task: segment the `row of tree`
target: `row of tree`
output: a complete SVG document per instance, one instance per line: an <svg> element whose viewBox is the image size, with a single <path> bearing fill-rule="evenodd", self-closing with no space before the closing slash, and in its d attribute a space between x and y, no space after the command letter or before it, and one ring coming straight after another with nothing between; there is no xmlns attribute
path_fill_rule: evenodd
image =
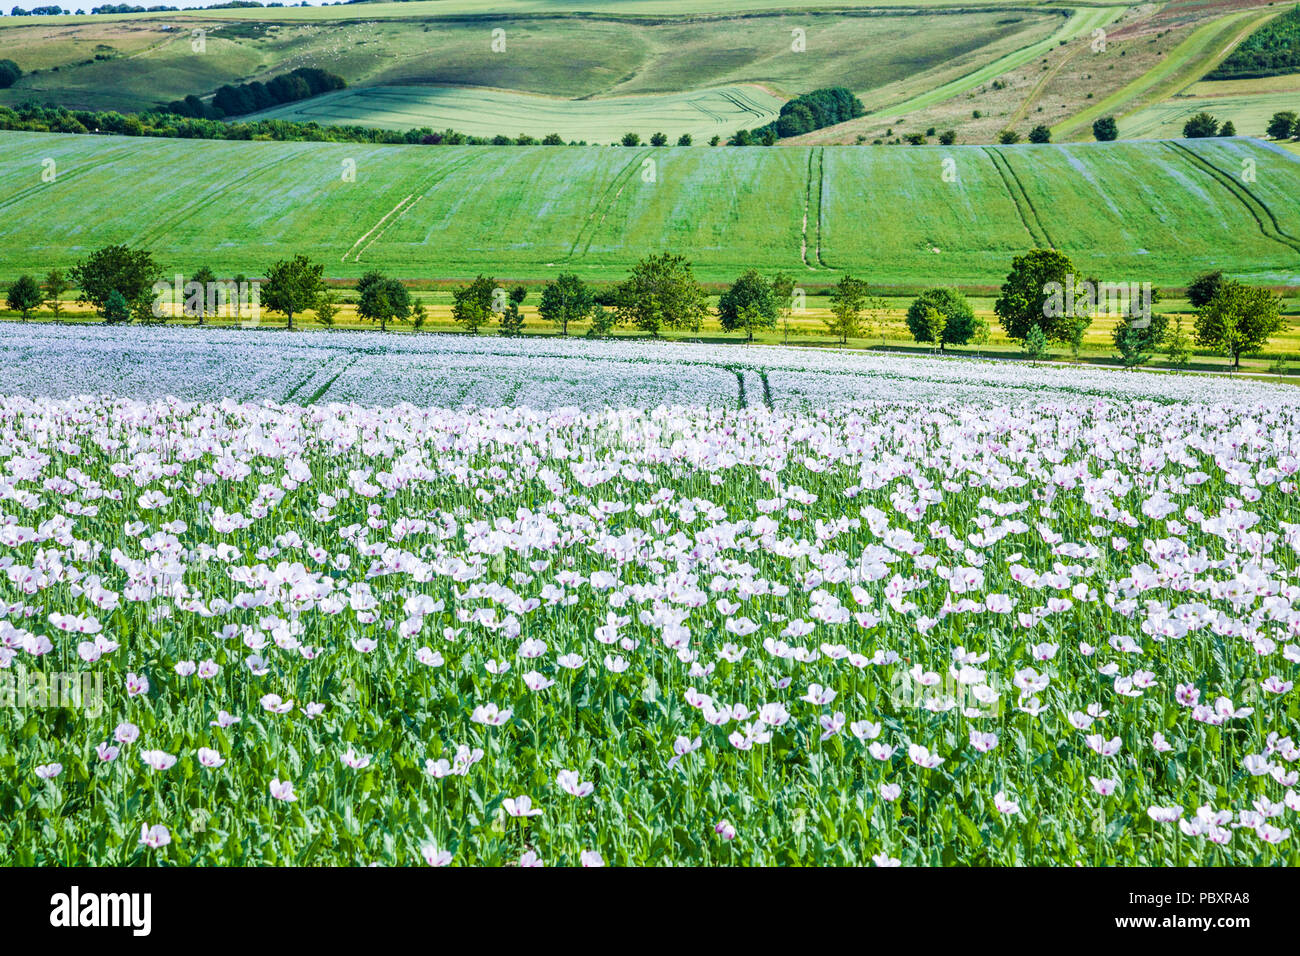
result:
<svg viewBox="0 0 1300 956"><path fill-rule="evenodd" d="M993 309L1008 337L1020 343L1028 356L1041 359L1052 345L1068 347L1077 358L1086 331L1101 306L1089 293L1075 299L1074 288L1090 291L1104 285L1095 279L1079 280L1079 274L1068 256L1056 249L1036 249L1014 259ZM1196 312L1192 339L1197 345L1229 356L1237 369L1242 356L1258 352L1286 325L1281 313L1281 297L1266 288L1249 286L1215 271L1198 276L1187 286L1186 297ZM1191 351L1179 317L1171 324L1168 316L1151 310L1149 305L1160 300L1159 290L1152 290L1143 310L1130 298L1112 333L1112 341L1125 366L1144 365L1162 348L1174 364L1185 365ZM1068 289L1071 308L1052 307Z"/></svg>
<svg viewBox="0 0 1300 956"><path fill-rule="evenodd" d="M1191 340L1184 334L1180 320L1151 309L1161 294L1151 288L1140 308L1136 295L1128 297L1111 335L1125 366L1142 365L1162 348L1175 364L1186 364L1191 343L1229 355L1236 369L1242 356L1258 352L1284 327L1279 296L1267 289L1245 285L1216 271L1195 277L1185 292L1196 314ZM588 336L605 337L621 325L657 337L666 330L698 332L709 311L709 296L684 257L666 253L645 257L613 289L595 290L574 273L563 273L543 288L536 313L564 336L575 323L590 322ZM1036 249L1014 258L993 309L1006 335L1032 357L1041 359L1052 346L1066 347L1077 357L1087 329L1106 304L1092 291L1106 286L1095 279L1082 280L1071 259L1056 249ZM8 289L6 304L25 320L43 306L59 319L65 294L76 288L78 303L89 304L108 322L160 322L155 288L163 273L148 251L117 245L95 251L68 271L50 270L43 282L30 275L20 276ZM289 329L303 313L313 312L320 324L333 325L343 303L324 280L324 266L301 254L274 263L259 284L258 307L284 315ZM793 277L781 272L770 279L748 269L719 296L715 312L724 331L744 333L747 340L783 321L788 335L797 292ZM957 289L938 287L925 290L909 304L905 321L914 340L939 348L988 342L989 327ZM453 291L452 318L466 333L476 334L495 323L501 335L521 335L524 323L521 307L529 292L521 285L505 291L491 276L481 275ZM417 331L427 322L427 312L400 280L372 269L357 282L354 302L358 316L386 331L393 323L410 322ZM845 273L830 291L826 330L842 344L863 334L864 317L874 322L889 310L862 279ZM184 310L202 323L214 304L200 292L217 281L206 266L191 276L201 294ZM1063 290L1069 305L1061 308Z"/></svg>
<svg viewBox="0 0 1300 956"><path fill-rule="evenodd" d="M209 104L193 93L182 100L172 101L167 108L169 112L185 117L215 119L252 113L344 88L348 85L341 76L313 67L300 67L264 82L256 81L234 85L226 84L218 88Z"/></svg>

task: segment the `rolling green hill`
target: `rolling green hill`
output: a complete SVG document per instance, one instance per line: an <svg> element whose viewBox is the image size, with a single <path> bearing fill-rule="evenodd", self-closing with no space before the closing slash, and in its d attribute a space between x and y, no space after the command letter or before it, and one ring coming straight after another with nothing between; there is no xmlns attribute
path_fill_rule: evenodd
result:
<svg viewBox="0 0 1300 956"><path fill-rule="evenodd" d="M717 134L725 138L739 128L755 128L776 119L782 100L754 86L731 86L685 93L627 96L577 101L502 91L430 87L383 86L347 89L282 106L241 118L248 120L272 119L367 126L397 130L428 127L439 131L448 128L473 136L491 137L500 134L514 138L523 133L538 138L557 132L565 141L583 140L601 144L616 141L626 132L637 132L646 142L654 132L663 132L674 139L687 133L700 143Z"/></svg>
<svg viewBox="0 0 1300 956"><path fill-rule="evenodd" d="M1050 242L1072 255L1081 270L1104 280L1180 285L1199 270L1216 267L1271 283L1300 285L1300 162L1289 153L1246 139L1175 144L1136 142L1056 146L920 148L860 147L790 148L374 147L345 144L179 141L0 132L0 229L4 252L0 279L70 263L100 245L121 242L149 247L166 268L190 270L205 262L223 273L260 274L273 260L301 251L325 263L328 276L355 277L373 266L410 278L459 278L487 271L503 278L545 278L567 269L596 280L618 279L640 256L666 250L688 256L706 281L728 281L745 268L786 269L808 284L834 282L845 269L881 284L997 284L1015 253ZM54 182L41 180L53 162Z"/></svg>

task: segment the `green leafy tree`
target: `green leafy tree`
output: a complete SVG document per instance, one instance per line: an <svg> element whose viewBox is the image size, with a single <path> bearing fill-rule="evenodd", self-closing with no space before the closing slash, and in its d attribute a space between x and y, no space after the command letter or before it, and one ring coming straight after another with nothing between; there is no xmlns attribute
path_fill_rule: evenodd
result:
<svg viewBox="0 0 1300 956"><path fill-rule="evenodd" d="M639 135L633 132L628 132L623 135L621 142L624 147L634 147L639 146L641 141Z"/></svg>
<svg viewBox="0 0 1300 956"><path fill-rule="evenodd" d="M1296 134L1297 129L1300 129L1300 119L1295 111L1279 111L1272 116L1266 131L1268 136L1275 139L1286 139Z"/></svg>
<svg viewBox="0 0 1300 956"><path fill-rule="evenodd" d="M1063 293L1067 282L1073 282L1074 267L1070 259L1061 252L1051 249L1035 249L1023 255L1014 257L1011 270L1001 288L994 310L1008 336L1023 343L1032 328L1040 328L1049 341L1067 343L1069 335L1067 316L1058 299Z"/></svg>
<svg viewBox="0 0 1300 956"><path fill-rule="evenodd" d="M775 328L779 307L772 285L755 270L745 271L718 299L718 314L723 331L745 331L747 341L752 341L755 328Z"/></svg>
<svg viewBox="0 0 1300 956"><path fill-rule="evenodd" d="M788 344L794 305L793 300L795 281L788 273L778 272L771 281L771 286L784 336L784 341Z"/></svg>
<svg viewBox="0 0 1300 956"><path fill-rule="evenodd" d="M1047 356L1048 349L1048 338L1039 325L1035 325L1029 328L1023 343L1022 350L1032 361L1038 362Z"/></svg>
<svg viewBox="0 0 1300 956"><path fill-rule="evenodd" d="M409 292L401 281L373 270L364 275L357 285L358 298L357 311L359 318L379 323L381 332L386 330L389 322L404 321L410 316L410 299Z"/></svg>
<svg viewBox="0 0 1300 956"><path fill-rule="evenodd" d="M494 292L497 287L495 280L480 274L469 284L453 291L452 319L471 334L477 334L479 328L489 323L493 315L493 304Z"/></svg>
<svg viewBox="0 0 1300 956"><path fill-rule="evenodd" d="M130 304L144 298L150 298L154 283L161 278L161 270L148 251L128 248L124 245L113 245L99 249L74 265L69 272L70 279L80 290L78 302L92 304L100 316L108 320L107 305L112 293L117 291L127 303L129 315Z"/></svg>
<svg viewBox="0 0 1300 956"><path fill-rule="evenodd" d="M1020 143L1020 134L1012 129L1005 129L1000 132L998 138L999 143L1005 145L1010 145Z"/></svg>
<svg viewBox="0 0 1300 956"><path fill-rule="evenodd" d="M1188 365L1191 354L1191 343L1183 328L1183 316L1179 314L1174 317L1173 327L1169 329L1165 339L1165 354L1169 363L1176 367L1182 368Z"/></svg>
<svg viewBox="0 0 1300 956"><path fill-rule="evenodd" d="M527 290L522 286L516 286L508 293L508 300L500 316L500 335L507 337L517 337L521 335L524 321L520 307L527 296Z"/></svg>
<svg viewBox="0 0 1300 956"><path fill-rule="evenodd" d="M915 341L933 343L932 329L928 321L927 310L932 308L943 314L945 321L943 333L937 344L941 351L945 345L963 345L969 342L974 330L975 315L964 295L955 289L937 287L924 290L909 306L906 316L907 326Z"/></svg>
<svg viewBox="0 0 1300 956"><path fill-rule="evenodd" d="M322 325L328 327L333 327L340 309L338 299L335 293L331 291L326 291L319 296L313 307L318 322Z"/></svg>
<svg viewBox="0 0 1300 956"><path fill-rule="evenodd" d="M1112 340L1124 367L1135 367L1148 363L1164 342L1168 328L1168 316L1156 313L1143 317L1136 316L1131 312L1120 319L1112 333Z"/></svg>
<svg viewBox="0 0 1300 956"><path fill-rule="evenodd" d="M1213 297L1218 290L1223 281L1224 276L1222 270L1215 270L1198 275L1187 287L1186 296L1193 309L1199 309L1205 306Z"/></svg>
<svg viewBox="0 0 1300 956"><path fill-rule="evenodd" d="M1284 328L1280 298L1268 289L1247 286L1235 280L1224 279L1210 301L1197 310L1194 331L1197 344L1222 352L1232 358L1234 370L1239 368L1241 355L1260 351L1271 336Z"/></svg>
<svg viewBox="0 0 1300 956"><path fill-rule="evenodd" d="M32 276L24 274L11 284L8 290L6 301L8 308L19 313L22 321L27 321L33 311L41 305L43 300L42 290L36 280Z"/></svg>
<svg viewBox="0 0 1300 956"><path fill-rule="evenodd" d="M666 146L668 142L668 138L666 134L662 132L656 132L650 136L650 145L654 147L661 147Z"/></svg>
<svg viewBox="0 0 1300 956"><path fill-rule="evenodd" d="M56 321L61 319L63 312L63 305L62 296L72 287L60 269L53 269L48 272L44 282L45 305L50 309Z"/></svg>
<svg viewBox="0 0 1300 956"><path fill-rule="evenodd" d="M23 72L16 62L11 59L0 59L0 89L10 88L23 74Z"/></svg>
<svg viewBox="0 0 1300 956"><path fill-rule="evenodd" d="M691 134L687 133L682 133L677 140L677 145L680 147L692 146L693 141Z"/></svg>
<svg viewBox="0 0 1300 956"><path fill-rule="evenodd" d="M627 279L619 285L615 294L615 306L621 320L655 337L665 328L698 330L707 308L707 299L704 289L696 280L690 264L684 257L665 253L658 256L652 255L641 260Z"/></svg>
<svg viewBox="0 0 1300 956"><path fill-rule="evenodd" d="M130 322L132 315L131 305L123 294L114 288L109 294L108 298L102 310L102 316L108 324L118 324Z"/></svg>
<svg viewBox="0 0 1300 956"><path fill-rule="evenodd" d="M922 324L924 328L924 337L921 341L929 342L936 350L941 350L947 319L943 312L932 306L925 306L922 318Z"/></svg>
<svg viewBox="0 0 1300 956"><path fill-rule="evenodd" d="M955 130L946 130L939 134L939 144L947 146L956 144L957 135Z"/></svg>
<svg viewBox="0 0 1300 956"><path fill-rule="evenodd" d="M1229 121L1225 121L1219 131L1218 135L1222 137L1235 137L1237 133L1234 123L1230 120Z"/></svg>
<svg viewBox="0 0 1300 956"><path fill-rule="evenodd" d="M294 316L310 309L318 302L326 287L323 278L323 265L311 262L306 255L298 254L291 259L278 261L269 268L261 293L261 302L269 311L283 313L287 318L287 328L292 329Z"/></svg>
<svg viewBox="0 0 1300 956"><path fill-rule="evenodd" d="M828 332L838 338L841 344L847 344L848 339L860 333L861 314L867 302L869 290L866 282L845 273L830 294L831 315L823 320L828 328Z"/></svg>
<svg viewBox="0 0 1300 956"><path fill-rule="evenodd" d="M1032 129L1028 136L1029 142L1037 144L1045 144L1051 142L1051 132L1049 127L1040 123Z"/></svg>
<svg viewBox="0 0 1300 956"><path fill-rule="evenodd" d="M427 322L427 313L426 308L422 302L415 302L411 308L411 320L414 331L421 331Z"/></svg>
<svg viewBox="0 0 1300 956"><path fill-rule="evenodd" d="M1204 138L1217 136L1219 132L1219 123L1210 113L1202 111L1191 117L1184 125L1183 138Z"/></svg>
<svg viewBox="0 0 1300 956"><path fill-rule="evenodd" d="M543 288L537 310L540 318L559 327L561 336L567 336L568 325L572 322L580 322L590 315L595 305L593 294L579 276L573 273L563 273Z"/></svg>
<svg viewBox="0 0 1300 956"><path fill-rule="evenodd" d="M1093 123L1092 129L1095 140L1100 142L1113 141L1118 138L1118 127L1116 121L1113 116L1100 118Z"/></svg>
<svg viewBox="0 0 1300 956"><path fill-rule="evenodd" d="M594 304L591 313L591 324L586 335L590 338L606 338L612 335L618 321L618 313L598 304Z"/></svg>

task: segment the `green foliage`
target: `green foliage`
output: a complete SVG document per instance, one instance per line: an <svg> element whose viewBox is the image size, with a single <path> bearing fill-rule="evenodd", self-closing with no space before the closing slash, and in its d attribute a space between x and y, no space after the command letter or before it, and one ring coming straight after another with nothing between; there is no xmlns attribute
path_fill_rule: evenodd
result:
<svg viewBox="0 0 1300 956"><path fill-rule="evenodd" d="M506 304L500 315L499 330L501 335L507 337L517 337L521 335L524 321L520 307L527 296L527 290L522 286L515 286L508 294Z"/></svg>
<svg viewBox="0 0 1300 956"><path fill-rule="evenodd" d="M6 304L9 309L19 312L22 320L26 321L34 310L38 308L43 302L43 294L39 284L32 276L24 274L10 285L6 297Z"/></svg>
<svg viewBox="0 0 1300 956"><path fill-rule="evenodd" d="M1045 144L1051 142L1051 132L1049 127L1045 125L1039 124L1032 129L1028 136L1029 142L1037 144Z"/></svg>
<svg viewBox="0 0 1300 956"><path fill-rule="evenodd" d="M932 321L927 314L930 309L938 311L944 318L942 333L937 345L942 349L944 345L963 345L969 342L975 331L976 315L961 291L950 288L937 287L924 290L908 307L906 321L909 331L916 342L935 342Z"/></svg>
<svg viewBox="0 0 1300 956"><path fill-rule="evenodd" d="M1223 270L1215 270L1198 275L1187 287L1185 294L1193 309L1199 309L1205 306L1213 297L1218 290L1224 279Z"/></svg>
<svg viewBox="0 0 1300 956"><path fill-rule="evenodd" d="M1020 143L1020 134L1014 130L1010 129L1005 129L999 133L998 140L999 144L1008 145Z"/></svg>
<svg viewBox="0 0 1300 956"><path fill-rule="evenodd" d="M175 101L169 105L170 111L183 116L205 118L242 115L272 108L278 105L345 88L347 84L341 76L313 67L299 67L263 83L258 81L236 85L221 85L213 96L211 109L206 109L197 97L191 96L182 101Z"/></svg>
<svg viewBox="0 0 1300 956"><path fill-rule="evenodd" d="M1300 130L1300 119L1295 111L1279 111L1272 116L1266 131L1268 136L1275 139L1286 139L1300 134L1296 131Z"/></svg>
<svg viewBox="0 0 1300 956"><path fill-rule="evenodd" d="M706 311L707 298L704 289L696 280L690 263L682 256L665 253L644 258L635 266L631 275L617 287L615 300L620 320L656 337L663 328L698 330Z"/></svg>
<svg viewBox="0 0 1300 956"><path fill-rule="evenodd" d="M381 331L385 331L389 322L404 321L409 318L411 309L409 292L400 280L384 276L375 269L364 275L357 284L358 301L357 312L362 319L379 323Z"/></svg>
<svg viewBox="0 0 1300 956"><path fill-rule="evenodd" d="M1170 364L1179 368L1185 368L1189 363L1191 352L1191 342L1183 328L1183 316L1179 314L1174 317L1173 327L1169 328L1165 337L1165 355Z"/></svg>
<svg viewBox="0 0 1300 956"><path fill-rule="evenodd" d="M461 326L470 334L477 334L480 327L489 323L493 315L494 295L497 285L496 280L479 274L470 284L460 287L453 292L452 316L454 321Z"/></svg>
<svg viewBox="0 0 1300 956"><path fill-rule="evenodd" d="M1093 123L1092 129L1094 138L1100 142L1113 141L1118 138L1118 127L1115 118L1109 116L1100 118Z"/></svg>
<svg viewBox="0 0 1300 956"><path fill-rule="evenodd" d="M1184 138L1207 138L1219 135L1219 123L1210 113L1202 111L1193 116L1184 124L1183 133Z"/></svg>
<svg viewBox="0 0 1300 956"><path fill-rule="evenodd" d="M311 262L306 255L298 254L287 260L279 260L270 267L260 294L260 304L269 311L285 314L287 318L287 327L293 329L293 316L310 309L318 302L325 289L322 264Z"/></svg>
<svg viewBox="0 0 1300 956"><path fill-rule="evenodd" d="M775 328L779 310L779 302L772 285L755 270L748 270L733 283L719 298L717 309L723 331L745 331L747 340L752 340L755 329Z"/></svg>
<svg viewBox="0 0 1300 956"><path fill-rule="evenodd" d="M319 296L313 307L316 319L322 326L332 327L340 310L338 299L335 293L331 291L326 291Z"/></svg>
<svg viewBox="0 0 1300 956"><path fill-rule="evenodd" d="M846 273L841 278L830 294L831 315L823 320L828 328L828 332L844 344L859 333L861 321L861 314L866 305L869 293L867 281L857 279Z"/></svg>
<svg viewBox="0 0 1300 956"><path fill-rule="evenodd" d="M1058 293L1074 275L1075 267L1067 256L1055 249L1036 249L1028 253L1014 257L1011 270L1001 288L993 309L1008 336L1014 340L1025 342L1032 329L1040 329L1048 341L1063 343L1069 340L1068 315L1049 313L1062 311L1047 308L1055 287Z"/></svg>
<svg viewBox="0 0 1300 956"><path fill-rule="evenodd" d="M1039 361L1045 358L1048 352L1048 340L1046 335L1038 324L1030 327L1026 335L1021 349L1027 357L1034 361Z"/></svg>
<svg viewBox="0 0 1300 956"><path fill-rule="evenodd" d="M1211 79L1225 79L1263 77L1293 73L1300 70L1300 5L1269 21L1236 47L1206 78Z"/></svg>
<svg viewBox="0 0 1300 956"><path fill-rule="evenodd" d="M62 296L71 289L71 285L62 272L58 268L50 270L47 274L43 284L43 289L45 296L45 304L51 311L56 321L61 318L63 310Z"/></svg>
<svg viewBox="0 0 1300 956"><path fill-rule="evenodd" d="M573 273L561 273L554 281L547 284L543 289L538 307L538 314L544 320L558 326L562 336L566 336L569 323L582 321L590 314L595 306L593 294L579 276Z"/></svg>
<svg viewBox="0 0 1300 956"><path fill-rule="evenodd" d="M15 61L6 58L0 60L0 89L9 88L22 76L23 72Z"/></svg>
<svg viewBox="0 0 1300 956"><path fill-rule="evenodd" d="M71 268L69 278L80 290L78 302L92 304L101 316L112 321L122 321L122 318L110 319L107 309L112 293L118 292L128 305L150 295L154 283L160 279L162 271L147 250L130 248L124 245L112 245L97 250Z"/></svg>
<svg viewBox="0 0 1300 956"><path fill-rule="evenodd" d="M1259 351L1267 342L1270 337L1284 328L1280 298L1266 288L1247 286L1233 279L1224 279L1211 299L1196 312L1194 333L1197 344L1220 351L1232 358L1234 369L1239 367L1241 355Z"/></svg>
<svg viewBox="0 0 1300 956"><path fill-rule="evenodd" d="M846 87L830 87L797 96L782 105L778 119L772 123L752 131L751 136L761 141L768 132L781 138L797 136L811 131L840 123L864 115L866 110L860 100Z"/></svg>
<svg viewBox="0 0 1300 956"><path fill-rule="evenodd" d="M1155 312L1144 318L1130 314L1123 317L1116 325L1112 333L1112 341L1125 367L1136 367L1147 363L1165 342L1169 323L1168 316Z"/></svg>

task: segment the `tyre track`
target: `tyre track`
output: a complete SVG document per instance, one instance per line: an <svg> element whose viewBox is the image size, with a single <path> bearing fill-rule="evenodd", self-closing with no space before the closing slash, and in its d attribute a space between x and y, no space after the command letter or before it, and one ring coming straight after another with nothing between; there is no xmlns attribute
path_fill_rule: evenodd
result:
<svg viewBox="0 0 1300 956"><path fill-rule="evenodd" d="M1176 154L1190 161L1194 167L1201 170L1219 182L1250 212L1261 232L1267 238L1300 253L1300 239L1287 233L1281 226L1272 210L1242 182L1193 150L1180 143L1166 142L1166 146Z"/></svg>

